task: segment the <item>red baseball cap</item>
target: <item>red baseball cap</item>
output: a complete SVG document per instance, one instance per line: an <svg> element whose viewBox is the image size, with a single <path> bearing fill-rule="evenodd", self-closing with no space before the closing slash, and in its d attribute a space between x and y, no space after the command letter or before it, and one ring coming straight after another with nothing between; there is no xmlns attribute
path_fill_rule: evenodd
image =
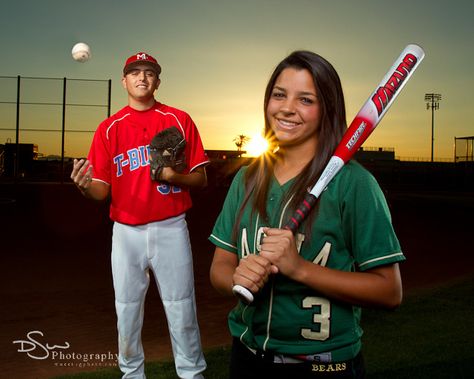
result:
<svg viewBox="0 0 474 379"><path fill-rule="evenodd" d="M140 52L136 54L129 57L126 61L123 70L123 74L125 75L135 67L141 64L146 64L152 67L155 72L159 76L161 72L161 67L155 58L148 54L143 52Z"/></svg>

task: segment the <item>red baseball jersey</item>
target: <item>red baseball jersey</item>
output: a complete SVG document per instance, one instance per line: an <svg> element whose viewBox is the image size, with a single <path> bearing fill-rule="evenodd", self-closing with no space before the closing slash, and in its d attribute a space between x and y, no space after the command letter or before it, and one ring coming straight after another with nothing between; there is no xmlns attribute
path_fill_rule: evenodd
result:
<svg viewBox="0 0 474 379"><path fill-rule="evenodd" d="M171 126L177 127L183 134L186 140L186 147L185 151L187 168L183 173L188 173L209 162L196 126L190 116L182 111L157 102L151 109L144 111L138 111L127 106L101 123L95 133L88 158L93 166L93 178L111 185L111 194L110 217L113 221L131 225L138 225L166 219L183 213L191 207L191 198L188 189L182 188L172 185L151 180L149 162L149 143L155 134Z"/></svg>

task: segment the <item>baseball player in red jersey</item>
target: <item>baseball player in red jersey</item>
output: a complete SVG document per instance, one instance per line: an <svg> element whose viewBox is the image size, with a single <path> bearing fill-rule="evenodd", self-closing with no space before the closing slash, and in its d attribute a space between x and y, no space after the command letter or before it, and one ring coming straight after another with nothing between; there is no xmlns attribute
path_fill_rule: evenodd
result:
<svg viewBox="0 0 474 379"><path fill-rule="evenodd" d="M112 270L116 304L120 369L124 374L122 378L144 378L144 354L141 339L145 298L149 282L149 271L154 274L167 318L177 374L181 378L203 378L202 373L206 367L201 345L196 313L192 256L188 230L185 219L185 213L191 206L189 187L202 187L207 185L205 166L208 162L197 128L188 114L182 111L157 102L154 95L160 84L161 67L153 56L141 52L127 59L123 71L122 83L128 94L128 105L100 124L95 134L87 160L75 160L71 178L85 197L102 201L111 196L110 217L114 221L112 243ZM172 126L176 127L186 140L186 170L179 173L170 167L164 167L157 181L151 180L149 160L149 143L155 134Z"/></svg>

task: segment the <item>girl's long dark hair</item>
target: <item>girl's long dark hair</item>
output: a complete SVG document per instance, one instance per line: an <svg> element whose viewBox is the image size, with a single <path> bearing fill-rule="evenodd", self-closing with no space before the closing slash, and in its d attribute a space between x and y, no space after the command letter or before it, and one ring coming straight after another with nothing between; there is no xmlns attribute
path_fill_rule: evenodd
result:
<svg viewBox="0 0 474 379"><path fill-rule="evenodd" d="M266 88L264 100L265 128L265 135L271 146L268 153L264 154L253 162L248 168L245 174L245 197L239 212L235 226L234 234L236 234L243 212L244 207L251 201L253 211L258 212L264 221L268 222L266 207L269 185L273 171L273 167L276 157L272 152L279 146L267 118L266 110L276 81L281 72L287 68L293 68L299 70L307 70L312 76L321 109L321 120L318 132L318 139L315 156L304 168L295 180L289 192L290 196L294 195L290 202L288 215L291 215L301 202L307 192L316 182L347 128L344 97L340 80L336 71L329 62L317 54L309 51L295 51L278 64L270 78ZM275 227L279 225L268 225Z"/></svg>

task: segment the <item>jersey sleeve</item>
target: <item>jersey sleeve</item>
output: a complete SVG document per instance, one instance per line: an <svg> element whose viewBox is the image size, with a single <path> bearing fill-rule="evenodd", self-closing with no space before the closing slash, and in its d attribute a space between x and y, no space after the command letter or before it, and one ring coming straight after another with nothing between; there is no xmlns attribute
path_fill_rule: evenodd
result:
<svg viewBox="0 0 474 379"><path fill-rule="evenodd" d="M346 241L349 245L359 270L364 271L382 265L395 263L405 260L399 241L394 230L388 205L384 195L376 180L369 172L362 168L358 169L354 167L345 179L351 181L351 185L346 184L353 189L343 196L343 205L342 222Z"/></svg>
<svg viewBox="0 0 474 379"><path fill-rule="evenodd" d="M93 167L93 178L100 180L108 184L111 184L111 176L110 153L110 146L106 137L105 129L103 123L102 123L95 132L91 146L88 156L88 159Z"/></svg>
<svg viewBox="0 0 474 379"><path fill-rule="evenodd" d="M201 138L198 130L195 124L189 115L185 114L185 119L186 147L185 152L189 170L191 172L196 169L196 168L209 163L209 160L205 152Z"/></svg>
<svg viewBox="0 0 474 379"><path fill-rule="evenodd" d="M243 174L246 168L241 168L234 177L228 192L221 211L216 221L209 239L216 246L230 252L237 253L237 244L233 236L233 230L244 195L244 187Z"/></svg>

